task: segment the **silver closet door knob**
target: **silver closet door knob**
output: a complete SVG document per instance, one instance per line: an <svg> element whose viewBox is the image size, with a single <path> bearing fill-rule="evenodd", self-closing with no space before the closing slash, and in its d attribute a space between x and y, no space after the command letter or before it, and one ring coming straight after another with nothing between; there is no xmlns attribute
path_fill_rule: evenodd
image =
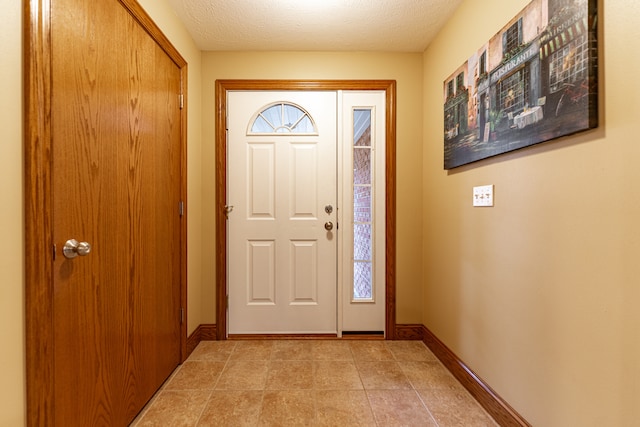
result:
<svg viewBox="0 0 640 427"><path fill-rule="evenodd" d="M72 259L78 256L84 256L88 255L91 251L91 245L87 242L79 242L74 239L69 239L65 244L63 248L63 253L66 258Z"/></svg>

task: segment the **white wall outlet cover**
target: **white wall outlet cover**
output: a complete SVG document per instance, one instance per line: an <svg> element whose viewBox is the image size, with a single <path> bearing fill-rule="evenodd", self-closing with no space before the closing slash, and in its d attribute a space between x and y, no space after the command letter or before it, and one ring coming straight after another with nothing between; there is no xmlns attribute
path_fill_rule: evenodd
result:
<svg viewBox="0 0 640 427"><path fill-rule="evenodd" d="M486 185L480 186L473 187L473 206L493 206L493 185Z"/></svg>

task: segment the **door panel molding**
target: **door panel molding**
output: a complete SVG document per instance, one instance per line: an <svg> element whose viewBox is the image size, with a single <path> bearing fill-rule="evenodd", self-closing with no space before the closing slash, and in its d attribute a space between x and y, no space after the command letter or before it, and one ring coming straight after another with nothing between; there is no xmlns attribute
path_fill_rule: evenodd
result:
<svg viewBox="0 0 640 427"><path fill-rule="evenodd" d="M227 339L227 237L225 207L227 202L227 92L237 90L260 91L258 90L299 91L378 90L385 91L386 115L385 131L386 135L386 198L385 202L386 218L386 229L385 262L386 266L385 301L385 323L386 339L395 339L396 333L396 208L396 80L217 80L215 92L216 114L215 149L216 197L215 201L216 209L216 331L218 341Z"/></svg>
<svg viewBox="0 0 640 427"><path fill-rule="evenodd" d="M55 90L52 86L52 45L51 4L56 0L26 0L24 4L23 14L24 100L24 170L25 262L26 397L26 420L28 426L45 425L54 425L55 403L54 385L55 375L54 357L53 288L53 235L52 124L51 120L52 108L51 100ZM113 0L119 2L179 68L182 92L186 98L187 72L187 63L157 26L135 0ZM180 133L181 142L180 155L181 172L179 177L182 200L186 201L186 107L180 111L181 126ZM186 220L182 220L180 234L180 292L181 306L186 308ZM187 325L186 320L180 327L181 361L187 357Z"/></svg>

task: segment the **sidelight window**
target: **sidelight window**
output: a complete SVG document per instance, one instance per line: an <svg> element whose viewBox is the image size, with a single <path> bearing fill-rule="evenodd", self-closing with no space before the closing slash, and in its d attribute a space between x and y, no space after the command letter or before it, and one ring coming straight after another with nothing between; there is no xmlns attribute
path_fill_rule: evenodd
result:
<svg viewBox="0 0 640 427"><path fill-rule="evenodd" d="M372 115L371 109L356 109L353 113L353 121L354 125L353 134L353 232L353 299L369 301L373 300L373 199L372 195L373 177L373 156L371 131Z"/></svg>

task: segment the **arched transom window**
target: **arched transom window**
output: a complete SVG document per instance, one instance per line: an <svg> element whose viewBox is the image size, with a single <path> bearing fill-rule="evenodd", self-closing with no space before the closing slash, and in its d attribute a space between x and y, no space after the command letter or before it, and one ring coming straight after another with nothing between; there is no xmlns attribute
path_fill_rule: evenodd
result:
<svg viewBox="0 0 640 427"><path fill-rule="evenodd" d="M249 128L249 134L281 134L285 133L292 134L317 134L317 129L315 123L310 115L301 107L292 103L282 102L269 104L256 115Z"/></svg>

